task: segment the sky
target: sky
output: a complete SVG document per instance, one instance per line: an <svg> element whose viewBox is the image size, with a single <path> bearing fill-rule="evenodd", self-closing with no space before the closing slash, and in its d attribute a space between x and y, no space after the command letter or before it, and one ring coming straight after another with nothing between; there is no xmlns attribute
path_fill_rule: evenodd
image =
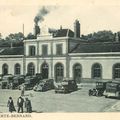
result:
<svg viewBox="0 0 120 120"><path fill-rule="evenodd" d="M49 12L48 14L44 16L44 21L40 22L42 23L39 22L39 25L43 33L47 32L48 28L52 28L57 29L62 25L62 28L69 28L73 30L74 30L74 26L73 24L76 19L80 21L81 27L81 34L87 34L95 32L102 30L110 30L114 32L120 31L120 3L102 4L95 4L98 3L94 0L90 0L90 2L85 2L84 4L80 4L80 2L74 2L77 4L61 4L57 3L53 4L40 4L39 2L35 4L28 4L23 2L22 4L19 4L14 1L13 4L2 4L2 1L0 4L0 33L2 34L3 38L11 33L14 33L23 32L23 23L24 25L24 34L26 35L31 32L32 33L33 33L34 23L34 18L38 13L42 6L49 7L50 7Z"/></svg>

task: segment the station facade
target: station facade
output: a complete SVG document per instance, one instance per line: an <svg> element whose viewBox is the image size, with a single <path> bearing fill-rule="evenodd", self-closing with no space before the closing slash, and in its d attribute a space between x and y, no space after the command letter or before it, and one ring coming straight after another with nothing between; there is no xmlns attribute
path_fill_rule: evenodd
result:
<svg viewBox="0 0 120 120"><path fill-rule="evenodd" d="M46 78L51 78L58 82L62 81L64 79L74 79L78 82L76 83L87 82L94 82L94 81L99 79L108 80L120 79L120 43L119 41L109 42L92 42L85 40L80 39L80 24L78 20L76 20L74 24L74 33L73 31L69 29L65 29L61 28L55 32L51 34L45 35L37 35L37 39L32 39L24 40L24 46L22 47L0 48L0 74L14 74L12 75L21 74L28 74L26 73L33 75L37 73L42 73L43 77Z"/></svg>

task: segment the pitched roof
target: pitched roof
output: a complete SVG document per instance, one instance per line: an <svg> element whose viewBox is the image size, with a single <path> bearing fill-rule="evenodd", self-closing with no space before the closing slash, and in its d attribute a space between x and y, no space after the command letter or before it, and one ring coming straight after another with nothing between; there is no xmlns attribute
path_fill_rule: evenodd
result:
<svg viewBox="0 0 120 120"><path fill-rule="evenodd" d="M9 47L7 48L0 48L0 55L24 55L24 47L15 47L11 48Z"/></svg>
<svg viewBox="0 0 120 120"><path fill-rule="evenodd" d="M101 42L102 43L98 42L100 43L81 43L76 45L70 52L71 53L96 53L111 52L120 52L120 43L115 42L111 42L107 43Z"/></svg>
<svg viewBox="0 0 120 120"><path fill-rule="evenodd" d="M64 37L68 36L69 37L73 37L74 36L74 32L72 30L68 29L60 29L56 31L53 36L56 37Z"/></svg>

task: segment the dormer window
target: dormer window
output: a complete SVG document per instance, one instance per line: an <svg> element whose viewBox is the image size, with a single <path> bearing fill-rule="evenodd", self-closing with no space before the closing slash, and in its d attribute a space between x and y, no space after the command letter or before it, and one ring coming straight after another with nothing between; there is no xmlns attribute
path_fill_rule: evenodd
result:
<svg viewBox="0 0 120 120"><path fill-rule="evenodd" d="M35 46L29 46L29 55L31 56L35 56Z"/></svg>

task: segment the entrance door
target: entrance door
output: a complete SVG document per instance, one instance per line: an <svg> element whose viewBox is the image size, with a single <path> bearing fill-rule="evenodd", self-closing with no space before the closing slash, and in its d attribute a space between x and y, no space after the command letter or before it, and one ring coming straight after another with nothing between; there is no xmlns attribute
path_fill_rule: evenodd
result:
<svg viewBox="0 0 120 120"><path fill-rule="evenodd" d="M56 82L61 82L63 79L64 73L64 69L62 64L61 63L57 63L55 66L55 74Z"/></svg>
<svg viewBox="0 0 120 120"><path fill-rule="evenodd" d="M5 63L2 67L2 71L3 75L7 75L8 73L8 65L6 64Z"/></svg>
<svg viewBox="0 0 120 120"><path fill-rule="evenodd" d="M34 75L35 73L35 65L33 63L29 63L28 66L28 70L27 70L29 75Z"/></svg>
<svg viewBox="0 0 120 120"><path fill-rule="evenodd" d="M41 67L41 71L42 73L43 79L47 79L48 77L48 67L47 63L43 63Z"/></svg>
<svg viewBox="0 0 120 120"><path fill-rule="evenodd" d="M78 83L82 82L81 81L81 65L79 64L75 64L73 68L73 72L74 80Z"/></svg>

